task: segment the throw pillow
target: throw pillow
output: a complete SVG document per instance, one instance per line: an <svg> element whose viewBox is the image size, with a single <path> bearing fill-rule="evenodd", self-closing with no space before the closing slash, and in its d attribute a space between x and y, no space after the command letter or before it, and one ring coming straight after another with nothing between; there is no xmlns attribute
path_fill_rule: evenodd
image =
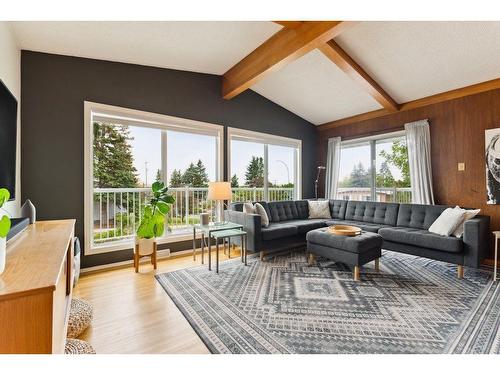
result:
<svg viewBox="0 0 500 375"><path fill-rule="evenodd" d="M255 212L261 216L261 223L263 227L268 227L269 225L269 218L265 209L260 203L256 203L255 206Z"/></svg>
<svg viewBox="0 0 500 375"><path fill-rule="evenodd" d="M243 204L243 212L246 213L250 214L254 214L256 213L255 208L253 204L249 202L247 202Z"/></svg>
<svg viewBox="0 0 500 375"><path fill-rule="evenodd" d="M309 211L309 219L331 219L330 209L328 200L326 200L310 201L312 200L308 201Z"/></svg>
<svg viewBox="0 0 500 375"><path fill-rule="evenodd" d="M261 223L262 227L268 227L269 225L269 218L265 209L260 203L256 203L255 205L249 202L243 204L243 212L249 214L257 214L262 217L261 218Z"/></svg>
<svg viewBox="0 0 500 375"><path fill-rule="evenodd" d="M462 220L453 232L453 236L457 237L461 237L463 235L465 222L466 221L473 218L479 214L480 210L481 209L477 209L473 210L463 210L465 211L464 216ZM456 206L455 209L462 209L458 206Z"/></svg>
<svg viewBox="0 0 500 375"><path fill-rule="evenodd" d="M429 228L429 232L445 236L450 236L463 219L465 213L464 210L452 208L446 208L441 214L434 222Z"/></svg>

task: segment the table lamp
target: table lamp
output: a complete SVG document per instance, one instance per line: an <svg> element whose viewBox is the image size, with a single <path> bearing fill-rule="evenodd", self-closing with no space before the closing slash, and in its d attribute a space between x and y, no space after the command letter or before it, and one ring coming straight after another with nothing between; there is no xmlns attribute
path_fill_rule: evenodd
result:
<svg viewBox="0 0 500 375"><path fill-rule="evenodd" d="M224 222L224 212L223 202L226 200L231 200L232 196L232 192L230 182L218 181L216 182L209 182L207 200L215 200L217 203L217 208L219 224Z"/></svg>

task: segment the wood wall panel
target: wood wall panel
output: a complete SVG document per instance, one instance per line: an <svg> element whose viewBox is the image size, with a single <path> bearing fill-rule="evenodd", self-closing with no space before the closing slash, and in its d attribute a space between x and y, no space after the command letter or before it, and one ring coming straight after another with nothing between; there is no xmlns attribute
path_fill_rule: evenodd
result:
<svg viewBox="0 0 500 375"><path fill-rule="evenodd" d="M430 125L434 193L437 204L456 204L467 207L480 208L483 214L491 216L491 230L500 230L500 205L486 205L485 163L485 130L500 127L500 89L490 91L385 116L319 132L318 143L318 161L321 166L325 163L327 142L329 137L340 136L344 139L350 139L402 129L405 123L428 118ZM460 173L457 169L458 162L465 162L466 170ZM324 194L324 180L321 184L321 194Z"/></svg>

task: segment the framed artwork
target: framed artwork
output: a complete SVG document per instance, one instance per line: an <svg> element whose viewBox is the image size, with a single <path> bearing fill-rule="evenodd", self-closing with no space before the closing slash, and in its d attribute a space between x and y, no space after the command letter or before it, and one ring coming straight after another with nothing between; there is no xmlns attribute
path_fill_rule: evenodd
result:
<svg viewBox="0 0 500 375"><path fill-rule="evenodd" d="M500 128L496 128L494 129L489 129L485 131L485 150L486 172L487 202L487 204L494 204L492 205L500 204Z"/></svg>

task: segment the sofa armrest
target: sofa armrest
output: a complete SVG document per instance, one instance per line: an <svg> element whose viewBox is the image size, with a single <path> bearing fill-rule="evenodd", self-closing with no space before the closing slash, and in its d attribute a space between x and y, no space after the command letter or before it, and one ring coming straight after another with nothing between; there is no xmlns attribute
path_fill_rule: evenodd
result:
<svg viewBox="0 0 500 375"><path fill-rule="evenodd" d="M228 221L243 225L243 229L247 234L247 250L251 252L256 252L260 251L262 234L261 236L261 219L260 215L256 214L250 214L232 210L225 210L225 216ZM241 242L239 238L235 238L235 243L241 246Z"/></svg>
<svg viewBox="0 0 500 375"><path fill-rule="evenodd" d="M463 236L464 250L464 265L477 268L481 265L482 261L489 255L490 241L489 229L490 221L490 217L481 215L469 220L464 223L464 232Z"/></svg>

